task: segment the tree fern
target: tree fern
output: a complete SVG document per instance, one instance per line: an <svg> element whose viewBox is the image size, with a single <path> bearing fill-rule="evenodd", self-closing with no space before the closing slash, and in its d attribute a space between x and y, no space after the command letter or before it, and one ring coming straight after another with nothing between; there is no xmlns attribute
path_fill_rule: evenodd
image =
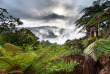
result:
<svg viewBox="0 0 110 74"><path fill-rule="evenodd" d="M90 55L96 62L98 59L98 54L108 54L109 56L110 52L110 38L106 39L100 39L90 44L84 51L85 54L88 55Z"/></svg>
<svg viewBox="0 0 110 74"><path fill-rule="evenodd" d="M109 56L110 52L110 38L106 39L101 39L98 41L96 41L97 46L96 44L97 50L95 50L99 53L104 54L108 54Z"/></svg>
<svg viewBox="0 0 110 74"><path fill-rule="evenodd" d="M96 61L98 60L98 56L95 50L95 42L91 43L84 51L84 54L89 55Z"/></svg>
<svg viewBox="0 0 110 74"><path fill-rule="evenodd" d="M100 23L106 21L110 19L110 12L109 14L110 9L107 10L102 12L97 13L86 25L87 26L92 26L98 23Z"/></svg>

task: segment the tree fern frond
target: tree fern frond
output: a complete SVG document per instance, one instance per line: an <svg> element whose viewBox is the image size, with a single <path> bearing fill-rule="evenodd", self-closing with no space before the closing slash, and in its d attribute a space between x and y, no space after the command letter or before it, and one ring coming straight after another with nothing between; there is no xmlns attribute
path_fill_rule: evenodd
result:
<svg viewBox="0 0 110 74"><path fill-rule="evenodd" d="M109 56L110 52L110 38L106 39L100 39L96 41L91 44L84 50L84 54L89 55L96 61L98 60L98 56L97 53L106 54L108 54Z"/></svg>
<svg viewBox="0 0 110 74"><path fill-rule="evenodd" d="M92 26L98 23L100 23L105 21L110 20L110 9L107 10L103 12L98 13L85 25L88 26Z"/></svg>
<svg viewBox="0 0 110 74"><path fill-rule="evenodd" d="M89 55L96 61L98 60L98 55L96 54L95 47L95 42L91 43L84 51L84 54Z"/></svg>

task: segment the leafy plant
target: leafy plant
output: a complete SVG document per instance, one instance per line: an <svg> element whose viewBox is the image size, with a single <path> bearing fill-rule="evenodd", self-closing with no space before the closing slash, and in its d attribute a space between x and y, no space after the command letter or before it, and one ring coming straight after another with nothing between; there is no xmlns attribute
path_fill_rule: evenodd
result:
<svg viewBox="0 0 110 74"><path fill-rule="evenodd" d="M109 55L110 53L110 38L106 39L100 39L90 44L84 51L84 53L87 55L91 55L89 56L93 57L93 58L96 62L98 59L98 54L105 54Z"/></svg>

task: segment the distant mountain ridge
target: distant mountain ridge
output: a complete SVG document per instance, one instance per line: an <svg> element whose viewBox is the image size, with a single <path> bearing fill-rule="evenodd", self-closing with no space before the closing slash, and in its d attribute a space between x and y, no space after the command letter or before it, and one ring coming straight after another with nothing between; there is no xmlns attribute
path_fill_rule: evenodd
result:
<svg viewBox="0 0 110 74"><path fill-rule="evenodd" d="M59 28L55 26L41 26L39 27L24 27L26 28L30 30L37 36L43 39L48 38L56 38L63 33L65 29L63 28ZM22 27L17 27L17 29L19 29L24 28Z"/></svg>

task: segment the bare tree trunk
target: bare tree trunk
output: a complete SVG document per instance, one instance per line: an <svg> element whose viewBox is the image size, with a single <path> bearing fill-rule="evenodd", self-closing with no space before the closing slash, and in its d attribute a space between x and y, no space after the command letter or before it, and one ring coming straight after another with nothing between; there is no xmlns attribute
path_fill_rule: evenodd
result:
<svg viewBox="0 0 110 74"><path fill-rule="evenodd" d="M106 29L106 32L105 37L108 38L110 34L110 25L108 25Z"/></svg>
<svg viewBox="0 0 110 74"><path fill-rule="evenodd" d="M87 30L86 36L90 36L90 28L88 27L86 27L86 32Z"/></svg>
<svg viewBox="0 0 110 74"><path fill-rule="evenodd" d="M93 38L94 36L94 27L91 27L90 30L90 37Z"/></svg>
<svg viewBox="0 0 110 74"><path fill-rule="evenodd" d="M84 56L87 57L84 61L84 66L83 70L84 70L83 74L97 74L97 67L96 63L92 58L91 56Z"/></svg>
<svg viewBox="0 0 110 74"><path fill-rule="evenodd" d="M107 29L105 37L108 38L110 34L110 29Z"/></svg>
<svg viewBox="0 0 110 74"><path fill-rule="evenodd" d="M98 34L98 25L97 23L95 28L96 30L96 37L98 38L99 37Z"/></svg>

